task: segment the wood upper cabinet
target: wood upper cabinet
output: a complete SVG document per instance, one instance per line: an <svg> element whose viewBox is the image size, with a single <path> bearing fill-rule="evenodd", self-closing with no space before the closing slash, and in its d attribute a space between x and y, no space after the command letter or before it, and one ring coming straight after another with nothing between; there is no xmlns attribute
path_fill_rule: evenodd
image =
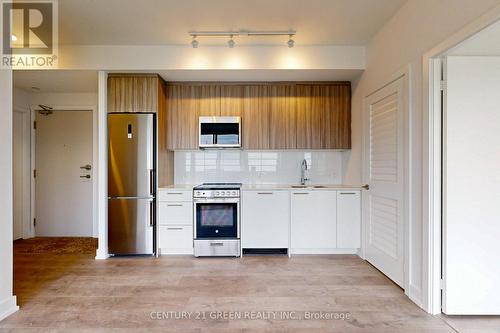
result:
<svg viewBox="0 0 500 333"><path fill-rule="evenodd" d="M167 117L168 121L167 134L167 146L169 150L192 149L198 149L199 125L199 116L217 116L220 112L220 91L219 87L212 85L186 85L180 84L178 85L167 85Z"/></svg>
<svg viewBox="0 0 500 333"><path fill-rule="evenodd" d="M251 85L244 87L242 117L242 143L244 149L270 149L270 121L271 95L271 87L266 85Z"/></svg>
<svg viewBox="0 0 500 333"><path fill-rule="evenodd" d="M351 94L350 83L343 83L297 84L293 83L235 84L191 84L183 83L166 85L168 130L167 147L172 150L181 149L198 149L199 116L240 116L242 120L242 144L244 149L349 149L351 144L350 113Z"/></svg>
<svg viewBox="0 0 500 333"><path fill-rule="evenodd" d="M322 121L322 111L321 98L320 98L322 87L307 85L297 85L296 90L297 118L297 148L302 149L309 149L322 147L322 132L321 127L323 126Z"/></svg>
<svg viewBox="0 0 500 333"><path fill-rule="evenodd" d="M246 90L245 89L246 87L242 85L221 85L220 88L220 109L219 116L238 116L242 117L244 105L244 98Z"/></svg>
<svg viewBox="0 0 500 333"><path fill-rule="evenodd" d="M296 99L297 87L294 85L274 85L269 87L270 91L269 129L269 149L293 149L297 148L297 97Z"/></svg>
<svg viewBox="0 0 500 333"><path fill-rule="evenodd" d="M350 85L346 84L330 85L297 85L297 148L302 149L351 149L351 114L350 110L351 96Z"/></svg>
<svg viewBox="0 0 500 333"><path fill-rule="evenodd" d="M125 74L110 74L108 77L107 91L108 99L108 112L157 112L158 106L158 88L160 79L157 75Z"/></svg>

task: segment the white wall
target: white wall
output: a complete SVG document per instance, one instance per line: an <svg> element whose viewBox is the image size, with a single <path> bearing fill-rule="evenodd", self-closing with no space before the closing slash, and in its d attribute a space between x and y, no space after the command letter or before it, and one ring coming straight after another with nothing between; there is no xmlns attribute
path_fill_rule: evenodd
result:
<svg viewBox="0 0 500 333"><path fill-rule="evenodd" d="M12 173L12 101L13 97L12 78L12 71L6 70L0 70L0 176L0 215L0 319L1 320L17 310L16 299L13 295L13 228Z"/></svg>
<svg viewBox="0 0 500 333"><path fill-rule="evenodd" d="M342 184L342 165L344 152L324 151L256 151L234 150L215 150L199 151L175 151L174 180L176 184L199 184L205 182L241 182L245 184L300 184L301 162L306 158L309 168L305 176L310 179L309 183L322 184Z"/></svg>
<svg viewBox="0 0 500 333"><path fill-rule="evenodd" d="M396 14L374 37L369 44L367 50L367 68L357 85L353 85L353 148L351 154L351 160L347 162L346 176L344 181L348 183L359 183L361 179L361 119L363 98L392 80L395 73L409 67L411 74L410 82L411 160L411 209L410 234L411 254L409 263L410 281L409 295L416 303L421 305L426 304L423 263L425 250L423 247L422 226L422 174L423 170L422 159L422 86L423 82L422 71L422 58L424 53L496 5L500 4L500 0L409 0Z"/></svg>

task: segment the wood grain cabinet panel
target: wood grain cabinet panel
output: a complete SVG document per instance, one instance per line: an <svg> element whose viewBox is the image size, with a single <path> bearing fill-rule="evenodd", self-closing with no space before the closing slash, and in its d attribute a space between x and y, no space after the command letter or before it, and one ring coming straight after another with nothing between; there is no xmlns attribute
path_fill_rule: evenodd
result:
<svg viewBox="0 0 500 333"><path fill-rule="evenodd" d="M167 147L172 150L191 149L198 149L199 125L199 116L216 116L220 114L220 87L211 85L181 85L167 85L167 116L168 120L167 139Z"/></svg>
<svg viewBox="0 0 500 333"><path fill-rule="evenodd" d="M270 127L271 87L266 85L251 85L244 87L244 92L242 116L242 143L244 149L270 149Z"/></svg>
<svg viewBox="0 0 500 333"><path fill-rule="evenodd" d="M245 85L221 85L220 88L220 116L238 116L242 117L243 113L244 104L245 98Z"/></svg>
<svg viewBox="0 0 500 333"><path fill-rule="evenodd" d="M110 74L108 78L108 112L157 112L158 106L158 85L160 80L157 75L137 75L117 74L119 75Z"/></svg>
<svg viewBox="0 0 500 333"><path fill-rule="evenodd" d="M334 86L329 88L335 90L329 92L329 96L333 96L333 99L330 99L331 107L330 117L329 125L330 123L329 137L330 141L326 148L331 149L351 149L351 87L349 83L344 85Z"/></svg>
<svg viewBox="0 0 500 333"><path fill-rule="evenodd" d="M293 149L297 148L297 99L296 97L297 89L295 85L274 85L270 87L270 99L269 134L269 149Z"/></svg>
<svg viewBox="0 0 500 333"><path fill-rule="evenodd" d="M302 149L351 149L351 116L350 105L351 101L350 88L350 84L343 84L323 85L320 84L316 85L297 85L297 148Z"/></svg>
<svg viewBox="0 0 500 333"><path fill-rule="evenodd" d="M297 83L229 84L167 84L167 116L168 130L167 147L172 150L185 149L198 149L198 125L200 116L240 116L242 120L242 143L244 149L347 149L351 148L350 108L351 98L350 83Z"/></svg>

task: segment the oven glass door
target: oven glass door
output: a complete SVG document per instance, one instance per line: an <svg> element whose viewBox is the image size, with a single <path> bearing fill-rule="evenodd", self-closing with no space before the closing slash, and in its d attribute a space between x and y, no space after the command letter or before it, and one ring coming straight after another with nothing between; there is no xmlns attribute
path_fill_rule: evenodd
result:
<svg viewBox="0 0 500 333"><path fill-rule="evenodd" d="M237 227L238 229L238 203L232 203L198 202L196 205L196 238L200 239L207 238L237 238L238 232Z"/></svg>

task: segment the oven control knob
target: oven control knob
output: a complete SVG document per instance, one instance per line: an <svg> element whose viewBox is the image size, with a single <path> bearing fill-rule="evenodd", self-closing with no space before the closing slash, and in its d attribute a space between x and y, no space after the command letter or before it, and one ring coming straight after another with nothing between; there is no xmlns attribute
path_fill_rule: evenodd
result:
<svg viewBox="0 0 500 333"><path fill-rule="evenodd" d="M236 191L232 191L231 195L232 194L234 197L236 195Z"/></svg>
<svg viewBox="0 0 500 333"><path fill-rule="evenodd" d="M219 194L219 192L217 190L215 193L215 196L218 196Z"/></svg>

